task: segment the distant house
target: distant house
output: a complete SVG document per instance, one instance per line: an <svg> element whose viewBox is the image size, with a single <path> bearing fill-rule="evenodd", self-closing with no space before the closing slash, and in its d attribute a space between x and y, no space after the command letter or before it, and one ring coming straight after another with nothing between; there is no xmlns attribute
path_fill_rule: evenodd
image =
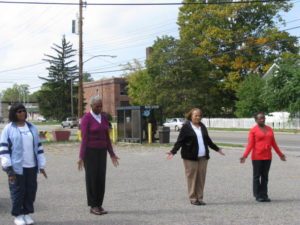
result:
<svg viewBox="0 0 300 225"><path fill-rule="evenodd" d="M264 79L265 79L270 76L274 75L279 69L280 67L275 63L273 63L273 64L268 70L262 77Z"/></svg>
<svg viewBox="0 0 300 225"><path fill-rule="evenodd" d="M22 103L25 105L27 112L27 119L30 120L36 120L38 116L40 116L39 112L39 108L38 103L34 102L28 102L26 103ZM14 103L3 101L1 101L0 104L0 117L4 119L4 121L8 121L8 117L10 106Z"/></svg>

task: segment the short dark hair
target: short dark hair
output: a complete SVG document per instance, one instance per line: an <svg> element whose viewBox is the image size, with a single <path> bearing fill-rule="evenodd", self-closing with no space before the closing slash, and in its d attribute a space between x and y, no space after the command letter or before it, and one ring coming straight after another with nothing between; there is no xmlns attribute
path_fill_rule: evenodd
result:
<svg viewBox="0 0 300 225"><path fill-rule="evenodd" d="M254 115L254 119L257 119L257 117L260 113L261 114L265 115L265 113L261 111L262 112L256 112Z"/></svg>
<svg viewBox="0 0 300 225"><path fill-rule="evenodd" d="M192 119L192 115L194 111L200 111L202 117L202 113L203 114L201 109L199 108L195 108L191 109L187 114L186 112L186 116L185 114L187 120L191 121Z"/></svg>
<svg viewBox="0 0 300 225"><path fill-rule="evenodd" d="M22 109L27 110L26 109L25 106L21 103L16 103L12 105L9 110L9 121L14 122L18 122L18 119L16 114L18 110ZM26 111L26 115L25 118L27 118L27 111Z"/></svg>

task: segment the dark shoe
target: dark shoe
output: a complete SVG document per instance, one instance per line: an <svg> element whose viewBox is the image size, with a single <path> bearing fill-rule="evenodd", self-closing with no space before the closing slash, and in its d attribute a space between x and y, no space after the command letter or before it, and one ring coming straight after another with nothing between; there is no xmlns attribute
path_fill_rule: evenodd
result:
<svg viewBox="0 0 300 225"><path fill-rule="evenodd" d="M102 216L102 214L107 214L108 212L101 207L99 207L99 210Z"/></svg>
<svg viewBox="0 0 300 225"><path fill-rule="evenodd" d="M189 202L193 205L195 205L199 206L200 204L201 203L197 200L195 201L193 201Z"/></svg>
<svg viewBox="0 0 300 225"><path fill-rule="evenodd" d="M264 202L264 199L259 197L260 198L256 198L256 201L259 202Z"/></svg>
<svg viewBox="0 0 300 225"><path fill-rule="evenodd" d="M97 215L101 215L101 211L100 211L99 207L91 207L90 212L92 214Z"/></svg>
<svg viewBox="0 0 300 225"><path fill-rule="evenodd" d="M263 201L264 202L271 202L271 199L267 197L268 198L264 198Z"/></svg>
<svg viewBox="0 0 300 225"><path fill-rule="evenodd" d="M202 206L207 204L203 201L199 201L199 205L203 205Z"/></svg>

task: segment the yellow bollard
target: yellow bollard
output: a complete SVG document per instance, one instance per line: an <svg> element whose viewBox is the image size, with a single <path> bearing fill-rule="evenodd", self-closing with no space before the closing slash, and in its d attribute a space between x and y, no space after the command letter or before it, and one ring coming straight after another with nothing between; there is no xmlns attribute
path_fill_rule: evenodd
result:
<svg viewBox="0 0 300 225"><path fill-rule="evenodd" d="M117 141L117 124L116 123L112 123L112 142L115 144Z"/></svg>
<svg viewBox="0 0 300 225"><path fill-rule="evenodd" d="M81 130L78 130L77 133L77 140L81 142L82 139L81 134Z"/></svg>
<svg viewBox="0 0 300 225"><path fill-rule="evenodd" d="M46 131L45 135L46 139L48 142L52 140L53 138L52 133L48 131Z"/></svg>
<svg viewBox="0 0 300 225"><path fill-rule="evenodd" d="M150 123L148 123L148 143L151 144L152 142L152 124Z"/></svg>

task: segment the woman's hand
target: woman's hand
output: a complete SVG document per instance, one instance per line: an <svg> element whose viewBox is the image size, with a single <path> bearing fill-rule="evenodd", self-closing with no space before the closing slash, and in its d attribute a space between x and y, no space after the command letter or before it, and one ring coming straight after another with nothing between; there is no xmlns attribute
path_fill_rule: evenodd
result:
<svg viewBox="0 0 300 225"><path fill-rule="evenodd" d="M245 163L246 159L243 155L240 159L240 163Z"/></svg>
<svg viewBox="0 0 300 225"><path fill-rule="evenodd" d="M84 163L82 159L79 159L77 163L78 165L78 170L81 171L83 169L84 165Z"/></svg>
<svg viewBox="0 0 300 225"><path fill-rule="evenodd" d="M223 156L225 156L225 155L222 148L220 148L218 152L220 154Z"/></svg>
<svg viewBox="0 0 300 225"><path fill-rule="evenodd" d="M40 169L40 173L47 179L48 177L46 172L45 169Z"/></svg>
<svg viewBox="0 0 300 225"><path fill-rule="evenodd" d="M170 152L165 153L167 154L167 160L170 160L175 156Z"/></svg>
<svg viewBox="0 0 300 225"><path fill-rule="evenodd" d="M112 162L115 167L119 166L119 157L115 155L116 156L112 156L111 159Z"/></svg>
<svg viewBox="0 0 300 225"><path fill-rule="evenodd" d="M12 175L8 176L9 183L12 184L16 181L16 175Z"/></svg>
<svg viewBox="0 0 300 225"><path fill-rule="evenodd" d="M286 161L286 156L284 155L281 157L279 158L283 161Z"/></svg>

